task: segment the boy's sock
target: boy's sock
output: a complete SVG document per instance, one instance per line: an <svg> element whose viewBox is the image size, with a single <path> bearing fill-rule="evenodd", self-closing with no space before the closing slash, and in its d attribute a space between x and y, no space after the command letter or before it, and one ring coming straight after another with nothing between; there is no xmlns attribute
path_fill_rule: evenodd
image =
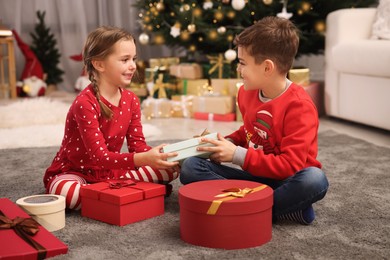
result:
<svg viewBox="0 0 390 260"><path fill-rule="evenodd" d="M309 206L309 207L303 210L299 210L295 212L290 213L281 215L276 218L279 220L288 220L297 222L301 224L307 225L311 224L314 220L315 219L315 215L314 210L312 206Z"/></svg>

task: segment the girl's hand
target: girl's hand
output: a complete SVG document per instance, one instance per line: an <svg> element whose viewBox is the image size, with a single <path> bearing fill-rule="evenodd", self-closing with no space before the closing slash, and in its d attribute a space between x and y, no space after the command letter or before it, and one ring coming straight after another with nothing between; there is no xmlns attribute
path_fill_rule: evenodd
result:
<svg viewBox="0 0 390 260"><path fill-rule="evenodd" d="M145 166L149 166L153 168L162 169L166 169L173 168L179 165L179 162L169 162L168 163L167 158L177 156L177 152L166 153L162 153L162 147L166 145L167 144L162 144L157 146L146 152L140 153L136 153L134 156L134 163L136 167Z"/></svg>
<svg viewBox="0 0 390 260"><path fill-rule="evenodd" d="M223 137L219 132L217 135L218 140L211 139L207 138L201 138L201 141L215 145L215 146L210 147L206 146L202 146L197 148L198 151L204 151L211 152L210 159L214 161L219 163L224 162L230 162L233 160L233 156L237 146Z"/></svg>

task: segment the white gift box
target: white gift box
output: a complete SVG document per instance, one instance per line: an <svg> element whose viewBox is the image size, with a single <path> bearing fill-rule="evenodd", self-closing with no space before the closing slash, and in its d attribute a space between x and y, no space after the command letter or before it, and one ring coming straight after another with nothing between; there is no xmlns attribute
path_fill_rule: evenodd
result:
<svg viewBox="0 0 390 260"><path fill-rule="evenodd" d="M35 195L22 198L18 199L15 203L20 207L41 225L51 232L54 231L59 230L65 227L65 197L57 195L46 194L44 195Z"/></svg>
<svg viewBox="0 0 390 260"><path fill-rule="evenodd" d="M214 146L213 144L201 142L200 139L204 137L205 138L213 139L218 140L217 135L217 133L212 133L206 135L190 139L175 143L167 145L163 147L163 151L164 153L173 152L177 152L178 154L177 156L168 158L167 161L179 161L192 156L205 157L207 158L210 154L209 152L199 151L198 152L197 147L204 146Z"/></svg>

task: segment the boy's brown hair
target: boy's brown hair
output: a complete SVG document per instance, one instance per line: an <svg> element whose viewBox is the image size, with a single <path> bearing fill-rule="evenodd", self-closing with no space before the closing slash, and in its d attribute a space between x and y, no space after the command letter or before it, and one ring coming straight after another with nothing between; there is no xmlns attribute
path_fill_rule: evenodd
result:
<svg viewBox="0 0 390 260"><path fill-rule="evenodd" d="M272 60L275 64L280 73L287 74L292 65L298 49L299 43L299 31L295 25L289 20L272 16L265 17L246 29L234 38L234 45L245 48L249 55L253 56L257 65L268 59Z"/></svg>

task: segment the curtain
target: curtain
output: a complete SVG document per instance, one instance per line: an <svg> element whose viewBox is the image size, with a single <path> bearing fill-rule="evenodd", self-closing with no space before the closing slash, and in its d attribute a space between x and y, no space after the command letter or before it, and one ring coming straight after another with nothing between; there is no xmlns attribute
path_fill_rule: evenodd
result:
<svg viewBox="0 0 390 260"><path fill-rule="evenodd" d="M46 11L45 22L53 34L57 42L57 47L61 55L59 67L64 71L63 82L58 84L59 89L70 91L74 91L74 85L82 70L82 62L78 62L68 58L72 55L80 54L82 50L84 42L89 32L99 26L105 25L121 27L133 34L134 38L138 41L139 34L142 33L141 27L138 21L138 11L133 5L136 0L27 0L0 0L0 22L10 29L15 29L26 43L31 45L32 41L30 33L34 32L34 27L38 20L36 13L38 11ZM137 55L139 59L146 60L152 57L161 57L172 56L173 52L168 48L164 46L159 46L141 45L137 43ZM15 42L15 50L17 78L19 79L25 63L25 59Z"/></svg>

